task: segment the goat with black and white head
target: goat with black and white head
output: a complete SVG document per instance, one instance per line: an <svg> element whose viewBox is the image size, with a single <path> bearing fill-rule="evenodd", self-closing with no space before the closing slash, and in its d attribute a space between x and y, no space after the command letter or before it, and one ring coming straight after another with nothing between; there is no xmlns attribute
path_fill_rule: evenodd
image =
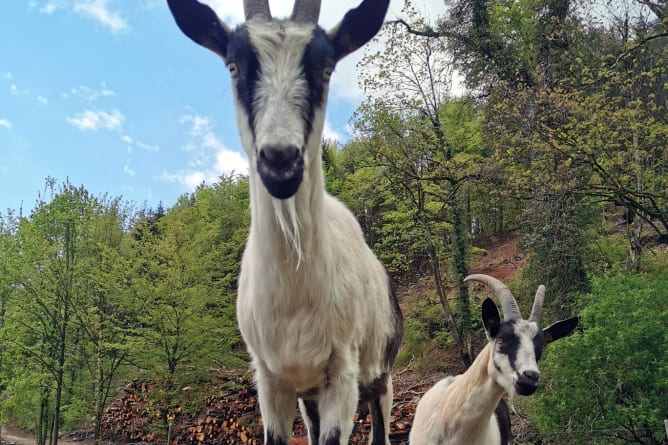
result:
<svg viewBox="0 0 668 445"><path fill-rule="evenodd" d="M530 316L525 320L521 316L518 304L507 286L497 279L487 275L474 274L467 277L464 281L478 281L489 286L501 303L504 316L502 321L495 303L487 297L482 306L482 320L489 342L464 374L443 379L426 392L418 404L410 436L410 445L506 445L511 443L510 420L508 408L503 398L504 394L529 396L537 390L540 375L538 364L545 345L570 334L579 322L577 317L557 322L544 329L539 326L546 288L541 285L537 291Z"/></svg>
<svg viewBox="0 0 668 445"><path fill-rule="evenodd" d="M365 243L359 224L348 209L324 190L321 143L329 81L337 62L369 41L381 27L390 0L364 0L357 8L350 10L339 24L327 32L317 25L320 7L319 0L296 0L290 19L273 20L267 0L244 0L246 22L231 30L211 9L195 0L167 0L178 25L188 37L222 57L231 74L239 133L250 163L251 227L242 261L238 292L237 313L240 330L252 357L267 445L287 445L291 439L297 399L308 430L311 445L343 445L349 440L358 399L368 401L372 418L372 445L388 445L392 387L390 372L401 341L402 319L385 270Z"/></svg>

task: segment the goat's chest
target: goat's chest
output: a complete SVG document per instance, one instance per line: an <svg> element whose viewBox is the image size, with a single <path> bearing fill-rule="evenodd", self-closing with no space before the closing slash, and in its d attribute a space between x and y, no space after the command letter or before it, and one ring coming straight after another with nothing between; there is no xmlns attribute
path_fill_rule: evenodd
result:
<svg viewBox="0 0 668 445"><path fill-rule="evenodd" d="M446 441L445 445L501 445L501 437L496 423L496 419L493 415L487 424L481 426L472 434L463 432L450 441Z"/></svg>
<svg viewBox="0 0 668 445"><path fill-rule="evenodd" d="M339 307L329 295L327 289L317 283L307 282L298 275L289 280L284 277L265 282L258 280L251 281L241 276L237 306L237 313L240 330L252 356L263 363L273 374L290 383L298 392L325 385L333 358L344 350L349 351L354 341L356 320L348 319L351 308Z"/></svg>
<svg viewBox="0 0 668 445"><path fill-rule="evenodd" d="M462 428L459 426L445 427L445 429L437 427L425 432L414 438L411 435L411 443L415 443L421 445L502 445L501 438L499 431L495 424L497 420L493 417L484 425L477 424L472 428ZM445 423L451 423L449 419Z"/></svg>

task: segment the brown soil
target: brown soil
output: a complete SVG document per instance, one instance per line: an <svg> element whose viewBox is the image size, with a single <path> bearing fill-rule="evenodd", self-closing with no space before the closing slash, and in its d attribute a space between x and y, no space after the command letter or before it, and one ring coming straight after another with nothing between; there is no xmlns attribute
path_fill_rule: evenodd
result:
<svg viewBox="0 0 668 445"><path fill-rule="evenodd" d="M510 236L508 238L501 240L486 247L484 252L475 254L472 260L472 264L471 273L479 273L491 275L502 281L506 282L513 278L517 271L522 268L527 264L527 256L520 248L520 240L518 237Z"/></svg>
<svg viewBox="0 0 668 445"><path fill-rule="evenodd" d="M14 425L8 424L10 425L3 425L1 428L0 445L35 445L36 439L34 435L19 428ZM74 440L64 439L60 439L57 443L64 444L93 445L93 441Z"/></svg>

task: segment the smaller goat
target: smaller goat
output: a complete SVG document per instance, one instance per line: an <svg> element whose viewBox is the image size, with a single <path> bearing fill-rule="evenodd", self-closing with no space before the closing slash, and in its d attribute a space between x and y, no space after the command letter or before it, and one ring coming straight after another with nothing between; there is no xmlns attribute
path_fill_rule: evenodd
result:
<svg viewBox="0 0 668 445"><path fill-rule="evenodd" d="M540 285L536 293L531 314L528 320L522 319L517 302L506 285L497 279L486 275L474 274L467 277L465 281L477 281L488 285L500 301L504 315L504 321L500 320L499 312L494 302L488 298L482 304L482 319L489 342L466 372L454 377L450 376L440 381L427 391L418 404L410 437L410 445L506 445L511 443L510 422L508 408L503 398L504 394L529 396L536 391L540 374L537 365L545 345L570 334L579 322L577 317L557 322L543 330L539 325L546 287Z"/></svg>

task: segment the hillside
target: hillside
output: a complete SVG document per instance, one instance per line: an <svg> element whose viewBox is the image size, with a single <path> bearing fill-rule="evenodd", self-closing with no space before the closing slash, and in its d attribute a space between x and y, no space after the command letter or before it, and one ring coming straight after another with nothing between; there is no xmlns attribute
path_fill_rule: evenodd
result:
<svg viewBox="0 0 668 445"><path fill-rule="evenodd" d="M211 444L261 444L262 431L255 390L249 374L243 371L233 371L222 368L212 371L212 382L207 388L209 395L202 402L204 409L199 415L177 415L174 427L174 443L181 445ZM430 365L427 370L422 366L416 371L412 363L395 370L393 418L391 424L391 443L406 445L416 405L422 394L446 373L462 372L463 368L453 351L435 349L430 352ZM103 428L103 437L113 443L161 443L154 432L157 425L151 419L147 394L149 389L146 383L133 383L124 388L106 412ZM526 262L526 256L520 251L518 238L512 236L497 242L491 243L472 258L472 273L484 273L496 276L503 280L511 278ZM405 316L409 318L412 314L410 302L436 293L429 279L425 279L398 289L399 296ZM360 406L357 415L351 444L366 444L370 428L370 420L365 406ZM303 424L299 418L294 427L295 437L293 444L307 443ZM524 422L518 418L514 421L519 432Z"/></svg>

